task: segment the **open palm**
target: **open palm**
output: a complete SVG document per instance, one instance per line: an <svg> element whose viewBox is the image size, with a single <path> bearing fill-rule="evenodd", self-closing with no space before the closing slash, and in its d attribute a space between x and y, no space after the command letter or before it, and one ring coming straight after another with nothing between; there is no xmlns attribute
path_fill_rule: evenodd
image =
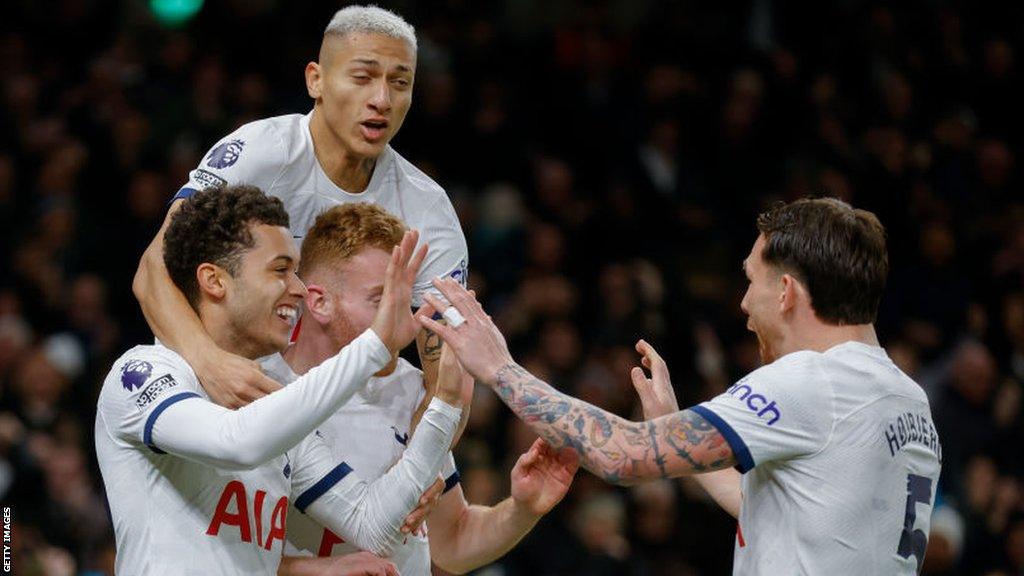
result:
<svg viewBox="0 0 1024 576"><path fill-rule="evenodd" d="M537 515L545 514L553 508L565 495L569 489L579 465L578 455L570 449L555 450L542 439L537 439L526 453L521 455L511 473L511 497L520 505Z"/></svg>

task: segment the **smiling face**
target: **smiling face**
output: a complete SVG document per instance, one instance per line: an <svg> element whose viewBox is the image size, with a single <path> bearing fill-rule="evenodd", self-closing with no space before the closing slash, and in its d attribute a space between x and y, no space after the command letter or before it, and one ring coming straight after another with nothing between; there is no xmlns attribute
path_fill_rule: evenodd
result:
<svg viewBox="0 0 1024 576"><path fill-rule="evenodd" d="M255 246L242 254L236 274L226 277L225 304L233 338L240 353L249 358L255 358L283 350L288 344L306 289L296 273L299 257L298 251L288 229L282 227L261 224L250 227Z"/></svg>
<svg viewBox="0 0 1024 576"><path fill-rule="evenodd" d="M359 157L377 157L400 128L410 107L417 55L405 40L376 33L352 33L342 36L326 36L322 45L319 63L311 63L307 68L307 84L310 95L316 100L316 113L322 115L334 142L349 154Z"/></svg>
<svg viewBox="0 0 1024 576"><path fill-rule="evenodd" d="M743 265L749 283L740 307L748 317L747 328L757 336L761 359L764 364L769 364L778 358L778 350L782 335L782 298L785 289L782 280L782 273L765 262L762 255L766 241L764 234L759 235Z"/></svg>

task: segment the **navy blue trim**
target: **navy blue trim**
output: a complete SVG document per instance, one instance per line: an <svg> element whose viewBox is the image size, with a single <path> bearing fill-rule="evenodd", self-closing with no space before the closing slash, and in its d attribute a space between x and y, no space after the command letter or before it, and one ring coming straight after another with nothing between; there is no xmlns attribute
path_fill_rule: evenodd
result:
<svg viewBox="0 0 1024 576"><path fill-rule="evenodd" d="M294 501L294 505L300 512L305 513L306 508L322 495L352 472L352 468L346 463L342 462L311 487L304 492Z"/></svg>
<svg viewBox="0 0 1024 576"><path fill-rule="evenodd" d="M159 403L150 413L145 423L143 435L143 443L153 451L158 454L163 454L167 453L156 447L152 442L152 430L158 416L171 405L183 400L194 397L201 397L197 393L188 391L180 393L167 398Z"/></svg>
<svg viewBox="0 0 1024 576"><path fill-rule="evenodd" d="M460 473L456 470L445 480L444 487L442 494L446 493L456 486L460 481Z"/></svg>
<svg viewBox="0 0 1024 576"><path fill-rule="evenodd" d="M715 427L719 431L730 446L737 461L737 468L741 473L745 473L754 468L755 464L747 446L742 439L729 424L718 415L703 405L699 405L689 408L704 418Z"/></svg>
<svg viewBox="0 0 1024 576"><path fill-rule="evenodd" d="M172 202L179 199L185 199L189 198L193 195L199 191L199 190L192 188L187 187L183 187L175 194L171 201Z"/></svg>

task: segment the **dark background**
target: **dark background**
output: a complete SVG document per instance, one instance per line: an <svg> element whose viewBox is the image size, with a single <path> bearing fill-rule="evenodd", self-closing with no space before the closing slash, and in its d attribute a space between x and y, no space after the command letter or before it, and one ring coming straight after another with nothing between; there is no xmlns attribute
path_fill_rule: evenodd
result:
<svg viewBox="0 0 1024 576"><path fill-rule="evenodd" d="M746 285L739 266L756 236L753 217L773 201L827 193L876 212L888 229L892 270L877 327L890 356L928 392L944 448L944 464L924 574L1024 574L1021 387L1024 373L1024 205L1020 191L1022 4L965 1L721 2L450 0L388 3L418 28L420 48L414 104L394 147L448 189L470 244L472 283L526 367L559 388L627 417L640 416L627 371L637 360L631 346L641 336L655 343L667 358L683 406L706 400L758 365L756 346L738 306ZM174 30L159 25L140 0L21 1L4 3L0 35L0 498L15 511L15 574L112 574L113 540L92 444L95 396L111 361L129 346L152 341L129 287L139 257L162 220L167 202L212 143L245 121L311 109L301 75L338 3L209 1L194 20ZM511 554L479 574L726 574L730 571L735 524L690 484L666 481L623 490L581 473L567 499ZM477 390L470 427L457 452L465 489L472 503L493 503L508 494L508 469L533 438L487 390Z"/></svg>

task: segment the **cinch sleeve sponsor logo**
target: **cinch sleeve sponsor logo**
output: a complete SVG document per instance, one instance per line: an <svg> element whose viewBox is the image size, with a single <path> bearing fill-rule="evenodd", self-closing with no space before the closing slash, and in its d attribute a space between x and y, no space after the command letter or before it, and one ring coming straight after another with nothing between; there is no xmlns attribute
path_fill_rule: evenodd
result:
<svg viewBox="0 0 1024 576"><path fill-rule="evenodd" d="M775 401L771 400L759 393L755 393L751 387L741 381L735 384L726 391L726 394L733 396L744 402L747 408L755 413L761 419L767 418L767 425L774 425L781 417L781 413Z"/></svg>
<svg viewBox="0 0 1024 576"><path fill-rule="evenodd" d="M229 167L236 163L239 158L245 143L241 140L237 139L222 143L213 149L206 158L207 165L213 168L221 169Z"/></svg>

